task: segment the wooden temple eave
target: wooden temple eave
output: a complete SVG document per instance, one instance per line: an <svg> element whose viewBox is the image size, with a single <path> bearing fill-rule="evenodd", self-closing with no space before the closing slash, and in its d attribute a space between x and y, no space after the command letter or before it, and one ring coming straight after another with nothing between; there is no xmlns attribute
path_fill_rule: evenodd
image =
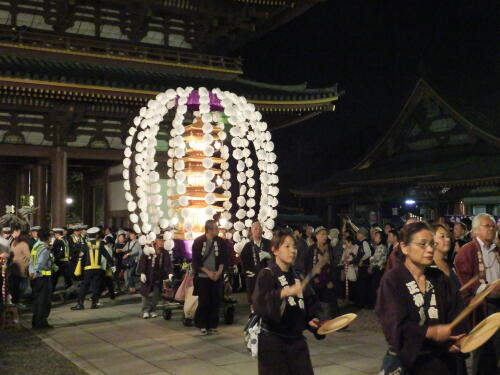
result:
<svg viewBox="0 0 500 375"><path fill-rule="evenodd" d="M495 185L500 183L500 176L494 176L490 177L478 178L470 179L454 180L448 181L422 182L418 183L418 187L429 188L433 188L456 187L469 187L491 185Z"/></svg>
<svg viewBox="0 0 500 375"><path fill-rule="evenodd" d="M371 185L379 185L394 184L408 182L417 180L421 179L437 177L435 174L426 174L424 175L408 176L391 178L377 179L361 181L351 182L353 181L345 182L338 182L339 185L364 185L362 186Z"/></svg>
<svg viewBox="0 0 500 375"><path fill-rule="evenodd" d="M359 187L349 187L347 188L335 188L331 190L323 191L316 191L312 190L308 191L291 189L291 192L294 196L304 198L323 198L334 197L345 196L359 193L363 190Z"/></svg>
<svg viewBox="0 0 500 375"><path fill-rule="evenodd" d="M88 101L118 103L125 103L131 105L143 105L146 101L155 97L159 93L153 91L101 86L37 80L21 78L0 77L0 90L6 90L12 93L35 95L39 95L41 97L57 99L69 99L83 101ZM306 100L270 100L248 99L248 102L255 104L258 110L265 112L293 112L316 111L331 111L335 110L334 102L338 100L338 96Z"/></svg>
<svg viewBox="0 0 500 375"><path fill-rule="evenodd" d="M123 160L123 150L73 147L60 147L66 154L68 159L81 160L106 160L120 162ZM0 156L11 157L17 157L50 158L54 152L54 147L50 146L18 145L14 144L2 144L0 148ZM168 158L167 152L162 151L158 151L156 156L157 161L166 161Z"/></svg>
<svg viewBox="0 0 500 375"><path fill-rule="evenodd" d="M198 75L210 76L214 78L224 78L226 79L244 74L241 69L223 68L212 66L197 65L194 63L184 63L180 61L188 59L179 56L174 58L179 61L173 61L156 60L145 57L141 58L126 57L107 54L102 54L83 52L72 50L62 50L50 48L33 46L17 45L9 43L0 42L0 52L14 52L22 56L27 56L50 57L80 62L108 64L113 63L123 64L127 67L144 69L148 67L160 70L165 70L174 74L190 73L197 72ZM210 57L206 60L216 59L216 57Z"/></svg>

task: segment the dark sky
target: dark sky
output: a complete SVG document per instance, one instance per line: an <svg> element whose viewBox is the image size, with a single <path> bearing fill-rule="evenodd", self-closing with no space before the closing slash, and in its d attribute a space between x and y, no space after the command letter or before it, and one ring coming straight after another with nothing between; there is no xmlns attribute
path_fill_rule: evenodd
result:
<svg viewBox="0 0 500 375"><path fill-rule="evenodd" d="M352 167L385 131L396 117L419 77L423 74L430 84L439 82L440 87L459 81L467 82L480 92L482 83L498 82L500 64L498 22L500 16L498 1L426 1L366 1L357 0L341 1L331 0L317 5L288 24L253 41L236 53L244 58L245 77L270 83L293 84L307 81L310 87L326 87L338 82L340 89L347 93L337 102L337 110L287 129L274 132L280 170L280 201L288 205L296 203L287 191L291 187L302 186L331 175L339 170ZM299 142L303 146L301 153L297 152Z"/></svg>

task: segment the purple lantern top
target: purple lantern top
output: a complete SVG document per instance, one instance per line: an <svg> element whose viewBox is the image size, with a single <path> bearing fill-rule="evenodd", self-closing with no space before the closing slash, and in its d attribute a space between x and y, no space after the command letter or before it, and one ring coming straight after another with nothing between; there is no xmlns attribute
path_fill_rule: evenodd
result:
<svg viewBox="0 0 500 375"><path fill-rule="evenodd" d="M194 90L189 94L187 102L187 106L190 111L194 111L199 109L199 94L197 90ZM209 92L210 104L209 102L211 111L215 112L216 111L223 111L223 108L220 100L217 96L217 95L211 92Z"/></svg>

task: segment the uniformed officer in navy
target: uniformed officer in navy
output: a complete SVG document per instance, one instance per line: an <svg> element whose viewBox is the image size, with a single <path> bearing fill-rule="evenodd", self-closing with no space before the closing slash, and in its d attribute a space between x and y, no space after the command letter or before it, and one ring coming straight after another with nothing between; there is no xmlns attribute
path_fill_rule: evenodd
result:
<svg viewBox="0 0 500 375"><path fill-rule="evenodd" d="M53 274L53 288L55 289L57 285L59 278L61 275L64 277L65 285L65 289L68 289L72 284L72 270L70 264L71 257L70 256L70 247L67 239L63 236L64 230L63 228L53 228L52 230L54 233L55 238L54 242L52 246L52 250L54 257L55 263L59 269Z"/></svg>
<svg viewBox="0 0 500 375"><path fill-rule="evenodd" d="M36 329L53 328L47 321L51 308L51 301L53 289L52 279L53 265L53 256L49 249L50 234L47 229L41 229L38 233L38 239L32 247L29 268L29 275L32 282L33 306L32 327Z"/></svg>
<svg viewBox="0 0 500 375"><path fill-rule="evenodd" d="M79 273L83 273L83 280L80 286L79 296L77 304L70 309L75 310L83 310L85 296L90 288L92 292L92 300L91 309L96 309L98 306L98 302L101 291L101 284L105 271L101 267L102 257L104 257L109 268L110 266L114 273L114 266L113 259L106 250L104 246L104 241L100 240L99 235L99 228L93 227L87 230L87 240L84 244L75 271L75 275L79 277Z"/></svg>
<svg viewBox="0 0 500 375"><path fill-rule="evenodd" d="M29 247L31 251L34 245L38 240L38 233L41 229L41 227L39 226L32 226L30 230Z"/></svg>

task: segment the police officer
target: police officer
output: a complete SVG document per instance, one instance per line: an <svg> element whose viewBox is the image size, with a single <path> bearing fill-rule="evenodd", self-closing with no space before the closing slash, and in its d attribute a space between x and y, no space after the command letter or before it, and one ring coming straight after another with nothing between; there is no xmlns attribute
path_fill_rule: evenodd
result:
<svg viewBox="0 0 500 375"><path fill-rule="evenodd" d="M74 274L78 276L79 271L83 273L83 281L80 285L80 288L78 302L75 306L71 307L72 310L84 310L84 301L86 293L91 289L92 291L92 300L91 309L96 309L98 306L98 301L101 290L101 283L105 272L102 268L101 263L102 262L101 258L104 257L114 273L113 259L106 250L104 246L104 242L99 239L99 228L93 227L87 230L87 241L83 246L83 250L78 261Z"/></svg>
<svg viewBox="0 0 500 375"><path fill-rule="evenodd" d="M50 233L45 229L41 229L38 233L38 239L31 252L31 257L29 267L29 275L32 282L33 304L33 310L32 325L33 329L54 328L48 324L47 319L50 313L52 293L53 292L52 279L53 257L49 249Z"/></svg>
<svg viewBox="0 0 500 375"><path fill-rule="evenodd" d="M32 226L30 232L29 247L31 251L34 245L38 240L38 232L40 231L41 227L39 226Z"/></svg>
<svg viewBox="0 0 500 375"><path fill-rule="evenodd" d="M81 225L77 224L73 227L72 232L65 237L69 245L70 251L70 255L71 273L73 274L77 264L80 254L82 251L84 242L81 233Z"/></svg>
<svg viewBox="0 0 500 375"><path fill-rule="evenodd" d="M63 275L65 282L65 289L68 289L72 284L72 272L70 264L70 247L67 239L63 236L64 228L53 228L52 230L54 233L55 239L52 248L53 256L54 254L55 263L58 269L53 276L53 287L55 290L60 276Z"/></svg>

